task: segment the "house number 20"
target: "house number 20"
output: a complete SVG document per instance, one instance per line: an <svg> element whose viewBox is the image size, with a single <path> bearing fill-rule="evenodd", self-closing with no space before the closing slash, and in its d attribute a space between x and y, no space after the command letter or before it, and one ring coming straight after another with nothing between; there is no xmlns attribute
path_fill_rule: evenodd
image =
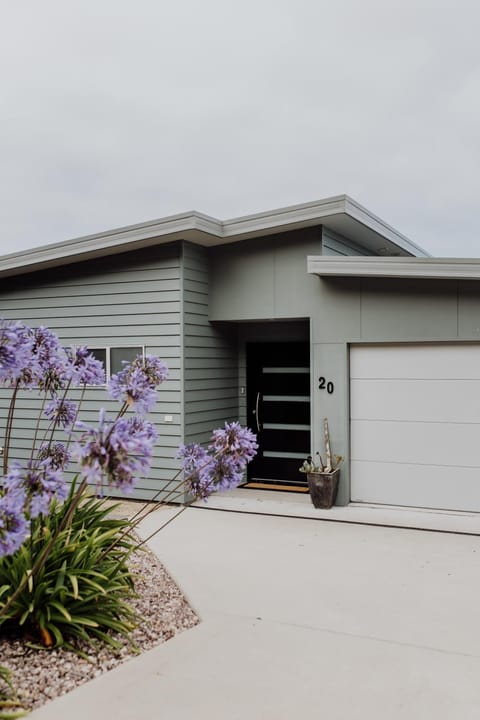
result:
<svg viewBox="0 0 480 720"><path fill-rule="evenodd" d="M327 381L325 377L321 376L320 378L319 376L319 389L323 390L326 389L328 394L332 394L334 391L334 385L332 381Z"/></svg>

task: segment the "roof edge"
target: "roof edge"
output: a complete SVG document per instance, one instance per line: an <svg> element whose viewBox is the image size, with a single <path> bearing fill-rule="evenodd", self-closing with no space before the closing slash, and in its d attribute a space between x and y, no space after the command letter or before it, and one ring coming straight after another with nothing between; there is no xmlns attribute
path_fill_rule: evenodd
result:
<svg viewBox="0 0 480 720"><path fill-rule="evenodd" d="M0 257L0 276L14 275L61 265L68 261L80 261L185 238L197 244L208 246L228 243L259 236L263 233L281 232L322 223L331 218L346 216L359 223L370 231L385 238L407 254L424 256L428 254L347 195L340 195L325 199L244 216L222 221L196 211L191 211L143 223L132 225L13 253Z"/></svg>
<svg viewBox="0 0 480 720"><path fill-rule="evenodd" d="M396 230L390 225L349 196L345 196L347 208L350 215L381 235L387 238L406 251L417 257L430 257L430 254L418 245L410 240L404 235Z"/></svg>
<svg viewBox="0 0 480 720"><path fill-rule="evenodd" d="M391 257L387 258L379 257L357 257L308 256L307 261L308 273L324 278L329 277L355 277L398 278L476 280L480 279L480 258L469 259L463 258L445 258Z"/></svg>

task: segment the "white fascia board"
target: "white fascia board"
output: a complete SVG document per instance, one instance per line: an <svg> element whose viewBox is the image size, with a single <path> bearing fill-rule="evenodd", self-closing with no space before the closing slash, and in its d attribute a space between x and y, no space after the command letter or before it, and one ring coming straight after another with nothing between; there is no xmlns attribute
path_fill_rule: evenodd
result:
<svg viewBox="0 0 480 720"><path fill-rule="evenodd" d="M274 229L280 231L294 225L306 226L308 223L317 224L326 217L333 215L345 213L346 196L342 195L313 202L307 203L236 218L224 221L223 225L225 238L248 235Z"/></svg>
<svg viewBox="0 0 480 720"><path fill-rule="evenodd" d="M345 196L346 202L346 212L352 217L383 237L389 240L413 256L418 257L429 257L429 253L411 241L405 236L386 223L380 218L369 211L350 197Z"/></svg>
<svg viewBox="0 0 480 720"><path fill-rule="evenodd" d="M194 212L172 216L159 220L125 227L79 238L6 255L0 258L0 274L8 274L11 270L24 271L57 265L66 261L73 262L109 254L108 250L114 248L116 253L185 238L190 234L194 237L202 234L220 237L222 232L221 223L213 218Z"/></svg>
<svg viewBox="0 0 480 720"><path fill-rule="evenodd" d="M423 251L346 195L342 195L322 200L232 219L224 222L194 211L140 224L130 226L36 248L0 257L0 276L14 275L41 269L151 246L178 240L186 240L208 247L273 233L308 227L323 223L328 224L328 218L348 217L368 230L373 236L380 235L408 254L425 255Z"/></svg>
<svg viewBox="0 0 480 720"><path fill-rule="evenodd" d="M376 257L350 257L309 256L307 260L308 273L317 275L321 277L368 277L391 278L444 279L457 279L476 280L480 279L480 259L448 258L404 258L392 257L388 258Z"/></svg>

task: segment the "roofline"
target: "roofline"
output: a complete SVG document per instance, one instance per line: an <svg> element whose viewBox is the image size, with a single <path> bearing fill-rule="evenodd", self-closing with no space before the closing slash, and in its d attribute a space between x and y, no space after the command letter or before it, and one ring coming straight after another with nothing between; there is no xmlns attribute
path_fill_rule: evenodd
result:
<svg viewBox="0 0 480 720"><path fill-rule="evenodd" d="M317 275L324 278L329 277L362 277L432 279L475 280L480 279L480 258L469 259L461 258L419 258L409 257L405 258L395 257L355 257L309 256L307 259L308 273Z"/></svg>
<svg viewBox="0 0 480 720"><path fill-rule="evenodd" d="M123 227L14 253L0 257L0 276L14 275L64 264L156 245L181 239L205 246L213 246L259 236L317 225L342 215L359 224L375 235L391 243L403 253L414 255L427 256L426 252L347 195L339 196L222 221L195 211L178 214L147 222Z"/></svg>
<svg viewBox="0 0 480 720"><path fill-rule="evenodd" d="M318 221L334 215L342 214L347 215L384 238L391 241L402 250L416 256L428 256L427 252L363 206L348 195L344 194L325 199L228 220L222 223L227 237L233 232L241 231L246 225L256 230L260 230L300 221Z"/></svg>

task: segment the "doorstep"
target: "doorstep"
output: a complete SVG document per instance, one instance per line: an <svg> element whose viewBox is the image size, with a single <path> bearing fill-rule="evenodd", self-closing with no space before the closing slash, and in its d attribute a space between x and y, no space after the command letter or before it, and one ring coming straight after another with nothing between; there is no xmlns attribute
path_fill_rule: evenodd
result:
<svg viewBox="0 0 480 720"><path fill-rule="evenodd" d="M371 505L352 503L346 506L336 506L327 510L313 508L309 495L278 491L242 489L236 489L211 496L207 502L199 501L192 504L192 508L302 518L338 522L374 525L473 535L480 535L480 513L412 508L380 505Z"/></svg>

